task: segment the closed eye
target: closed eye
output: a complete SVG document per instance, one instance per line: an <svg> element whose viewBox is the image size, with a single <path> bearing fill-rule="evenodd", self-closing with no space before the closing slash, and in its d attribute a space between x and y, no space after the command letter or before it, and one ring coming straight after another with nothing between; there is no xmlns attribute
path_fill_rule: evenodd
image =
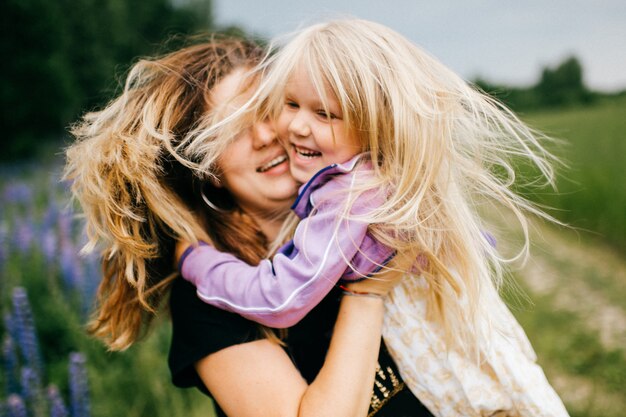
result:
<svg viewBox="0 0 626 417"><path fill-rule="evenodd" d="M293 109L298 109L299 107L298 103L297 103L294 101L290 100L286 100L285 103L286 106Z"/></svg>
<svg viewBox="0 0 626 417"><path fill-rule="evenodd" d="M325 110L321 109L316 111L316 114L321 117L326 119L330 119L333 120L338 118L336 115L331 112L332 113L327 113Z"/></svg>

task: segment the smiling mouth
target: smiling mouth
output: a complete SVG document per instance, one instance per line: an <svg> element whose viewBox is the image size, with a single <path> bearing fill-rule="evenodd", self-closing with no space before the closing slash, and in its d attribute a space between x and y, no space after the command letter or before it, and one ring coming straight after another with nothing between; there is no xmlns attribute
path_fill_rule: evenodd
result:
<svg viewBox="0 0 626 417"><path fill-rule="evenodd" d="M262 173L267 171L279 165L284 162L288 159L287 155L280 155L267 163L256 169L257 172Z"/></svg>
<svg viewBox="0 0 626 417"><path fill-rule="evenodd" d="M293 145L293 148L296 154L304 158L312 159L313 158L319 157L322 155L321 152L315 151L308 148L298 147L300 146Z"/></svg>

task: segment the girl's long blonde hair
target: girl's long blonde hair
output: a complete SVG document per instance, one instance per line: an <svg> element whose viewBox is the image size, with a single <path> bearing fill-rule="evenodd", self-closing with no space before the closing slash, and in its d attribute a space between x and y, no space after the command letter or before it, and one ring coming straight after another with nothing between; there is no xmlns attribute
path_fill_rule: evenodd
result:
<svg viewBox="0 0 626 417"><path fill-rule="evenodd" d="M95 312L89 327L93 334L103 339L112 350L125 349L133 343L153 317L174 275L174 246L177 238L195 242L199 239L213 242L218 248L235 253L247 262L257 263L266 252L268 243L253 219L236 207L227 212L208 212L200 197L202 188L215 204L233 204L228 195L213 187L192 169L195 164L182 158L174 149L192 130L214 118L211 112L215 106L210 100L211 89L223 78L237 68L250 69L262 59L264 51L252 42L222 38L215 38L209 41L182 49L157 59L142 59L132 67L127 77L123 92L102 110L86 114L71 130L77 141L66 149L65 179L70 180L73 195L79 202L85 218L88 241L82 252L99 249L102 255L103 277L99 287ZM227 141L218 135L207 138L222 150ZM213 164L205 173L215 173Z"/></svg>
<svg viewBox="0 0 626 417"><path fill-rule="evenodd" d="M359 195L367 190L385 189L388 193L386 202L362 220L371 224L370 230L379 241L392 248L410 262L407 272L419 272L428 284L429 305L433 319L441 321L451 346L473 352L484 332L483 310L490 307L481 302L486 287L501 285L505 263L515 259L505 259L498 254L485 234L486 226L479 214L479 205L491 202L508 209L517 217L525 236L525 243L516 258L524 258L529 250L527 213L548 217L514 191L517 164L529 163L535 166L546 183L553 184L554 176L552 165L557 160L543 147L544 136L525 125L505 106L467 83L447 67L396 32L380 24L356 19L348 19L313 25L299 32L266 61L262 86L248 104L226 122L236 126L237 118L244 120L246 112L261 112L276 117L284 105L283 91L286 83L296 70L305 69L323 99L328 87L341 104L344 121L359 135L363 151L370 154L375 174L368 182L359 184L347 194L346 213ZM203 155L202 140L186 148L194 155Z"/></svg>

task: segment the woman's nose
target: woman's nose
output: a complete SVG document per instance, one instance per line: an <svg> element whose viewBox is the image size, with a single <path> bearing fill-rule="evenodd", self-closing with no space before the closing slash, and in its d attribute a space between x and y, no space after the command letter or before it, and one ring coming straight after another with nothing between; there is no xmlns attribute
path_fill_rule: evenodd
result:
<svg viewBox="0 0 626 417"><path fill-rule="evenodd" d="M260 148L272 144L277 138L275 129L272 123L268 121L261 121L254 124L253 129L253 136L254 144L256 148Z"/></svg>

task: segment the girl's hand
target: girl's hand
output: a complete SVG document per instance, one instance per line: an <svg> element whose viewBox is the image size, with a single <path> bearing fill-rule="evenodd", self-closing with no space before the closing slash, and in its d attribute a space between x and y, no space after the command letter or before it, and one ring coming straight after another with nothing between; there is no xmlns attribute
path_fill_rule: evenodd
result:
<svg viewBox="0 0 626 417"><path fill-rule="evenodd" d="M348 291L371 293L385 297L388 293L402 277L405 273L399 268L398 268L395 262L393 260L378 273L367 279L357 282L352 282L344 285Z"/></svg>
<svg viewBox="0 0 626 417"><path fill-rule="evenodd" d="M178 264L183 254L188 247L191 246L191 243L185 240L178 240L176 244L175 251L175 265L179 265Z"/></svg>

